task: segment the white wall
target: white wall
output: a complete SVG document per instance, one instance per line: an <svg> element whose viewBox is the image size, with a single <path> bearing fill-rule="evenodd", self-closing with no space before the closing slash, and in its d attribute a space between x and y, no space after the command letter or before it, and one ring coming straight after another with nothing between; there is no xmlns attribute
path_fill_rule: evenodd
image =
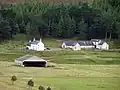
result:
<svg viewBox="0 0 120 90"><path fill-rule="evenodd" d="M64 49L67 48L71 48L72 50L73 46L67 46L64 42L61 47Z"/></svg>
<svg viewBox="0 0 120 90"><path fill-rule="evenodd" d="M18 65L22 66L24 64L22 63L24 62L15 60L16 65Z"/></svg>
<svg viewBox="0 0 120 90"><path fill-rule="evenodd" d="M43 43L41 42L39 42L39 43L35 45L36 44L31 44L30 46L26 46L29 48L27 49L38 51L44 51L45 48Z"/></svg>
<svg viewBox="0 0 120 90"><path fill-rule="evenodd" d="M62 43L61 47L64 48L66 48L67 47L65 43Z"/></svg>
<svg viewBox="0 0 120 90"><path fill-rule="evenodd" d="M76 45L71 48L74 50L81 50L81 48L79 44L77 43Z"/></svg>
<svg viewBox="0 0 120 90"><path fill-rule="evenodd" d="M94 48L94 46L79 46L83 49L87 49Z"/></svg>
<svg viewBox="0 0 120 90"><path fill-rule="evenodd" d="M105 42L101 45L97 45L96 49L97 48L103 50L109 50L109 45Z"/></svg>
<svg viewBox="0 0 120 90"><path fill-rule="evenodd" d="M64 48L69 48L73 50L81 50L81 48L79 44L78 43L74 46L66 46L66 44L64 42L61 47Z"/></svg>

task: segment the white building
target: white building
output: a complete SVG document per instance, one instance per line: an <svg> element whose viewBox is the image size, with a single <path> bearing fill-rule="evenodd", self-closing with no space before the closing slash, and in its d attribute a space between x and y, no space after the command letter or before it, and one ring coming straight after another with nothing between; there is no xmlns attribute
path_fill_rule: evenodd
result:
<svg viewBox="0 0 120 90"><path fill-rule="evenodd" d="M96 47L97 49L104 50L109 50L109 46L106 42L103 42L99 43Z"/></svg>
<svg viewBox="0 0 120 90"><path fill-rule="evenodd" d="M68 42L63 42L61 46L61 47L65 49L65 48L69 48L73 50L81 50L80 46L77 42L67 41Z"/></svg>
<svg viewBox="0 0 120 90"><path fill-rule="evenodd" d="M95 48L102 50L109 50L109 44L108 46L107 42L104 41L99 39L91 39L91 41L95 46Z"/></svg>
<svg viewBox="0 0 120 90"><path fill-rule="evenodd" d="M46 67L47 65L47 61L40 58L36 56L26 55L25 56L18 58L15 60L16 65L22 66L25 67Z"/></svg>
<svg viewBox="0 0 120 90"><path fill-rule="evenodd" d="M27 49L31 50L40 51L44 51L45 49L44 45L41 39L39 40L35 40L35 39L34 37L33 41L29 41L29 42L26 47Z"/></svg>
<svg viewBox="0 0 120 90"><path fill-rule="evenodd" d="M93 48L104 50L109 50L109 45L104 41L97 39L93 39L90 41L80 41L76 42L72 41L73 42L67 41L62 43L61 47L64 48L69 48L73 50L77 50L86 49L95 49Z"/></svg>

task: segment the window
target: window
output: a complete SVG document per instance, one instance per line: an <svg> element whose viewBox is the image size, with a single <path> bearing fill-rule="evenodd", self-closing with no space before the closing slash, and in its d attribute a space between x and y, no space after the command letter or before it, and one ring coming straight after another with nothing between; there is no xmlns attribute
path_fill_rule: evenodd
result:
<svg viewBox="0 0 120 90"><path fill-rule="evenodd" d="M78 48L75 47L74 49L76 50Z"/></svg>

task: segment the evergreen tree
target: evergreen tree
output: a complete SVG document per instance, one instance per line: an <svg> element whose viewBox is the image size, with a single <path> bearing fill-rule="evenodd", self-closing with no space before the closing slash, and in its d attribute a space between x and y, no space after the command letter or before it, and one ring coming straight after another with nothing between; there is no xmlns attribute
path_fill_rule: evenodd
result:
<svg viewBox="0 0 120 90"><path fill-rule="evenodd" d="M84 22L84 20L83 20L78 24L77 35L78 33L78 38L84 40L88 39L87 38L88 30L87 26Z"/></svg>
<svg viewBox="0 0 120 90"><path fill-rule="evenodd" d="M11 30L12 32L9 22L1 17L0 18L0 42L2 40L9 39L13 36L11 36Z"/></svg>

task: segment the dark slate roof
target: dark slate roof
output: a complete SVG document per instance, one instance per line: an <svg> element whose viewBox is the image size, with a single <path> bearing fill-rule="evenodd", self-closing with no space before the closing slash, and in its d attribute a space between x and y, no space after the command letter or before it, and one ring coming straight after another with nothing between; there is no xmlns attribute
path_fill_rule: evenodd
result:
<svg viewBox="0 0 120 90"><path fill-rule="evenodd" d="M66 46L74 46L78 43L77 42L71 41L65 41L67 42L62 42L66 44Z"/></svg>
<svg viewBox="0 0 120 90"><path fill-rule="evenodd" d="M85 42L86 46L90 46L94 45L91 41L87 41Z"/></svg>
<svg viewBox="0 0 120 90"><path fill-rule="evenodd" d="M93 46L93 43L90 41L80 41L77 43L81 46Z"/></svg>
<svg viewBox="0 0 120 90"><path fill-rule="evenodd" d="M106 42L102 41L98 44L101 45Z"/></svg>
<svg viewBox="0 0 120 90"><path fill-rule="evenodd" d="M85 46L85 42L84 41L80 41L77 43L81 46Z"/></svg>
<svg viewBox="0 0 120 90"><path fill-rule="evenodd" d="M101 40L99 39L91 39L92 42L99 42Z"/></svg>
<svg viewBox="0 0 120 90"><path fill-rule="evenodd" d="M40 41L33 41L31 42L30 42L26 45L30 45L33 44L37 45Z"/></svg>

